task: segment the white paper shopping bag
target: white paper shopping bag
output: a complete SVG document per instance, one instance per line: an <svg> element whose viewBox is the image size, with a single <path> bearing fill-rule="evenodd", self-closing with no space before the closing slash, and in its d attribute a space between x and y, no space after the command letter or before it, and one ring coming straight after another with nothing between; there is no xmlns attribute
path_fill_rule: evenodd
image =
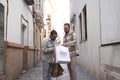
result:
<svg viewBox="0 0 120 80"><path fill-rule="evenodd" d="M56 51L55 49L56 53L56 63L68 63L72 60L70 60L70 55L68 47L60 46L56 46Z"/></svg>

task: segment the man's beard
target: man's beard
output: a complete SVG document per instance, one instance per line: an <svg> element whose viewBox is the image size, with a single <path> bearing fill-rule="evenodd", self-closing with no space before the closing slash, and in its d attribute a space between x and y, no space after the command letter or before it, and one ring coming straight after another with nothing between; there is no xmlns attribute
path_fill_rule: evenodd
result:
<svg viewBox="0 0 120 80"><path fill-rule="evenodd" d="M49 38L53 41L54 41L56 40L51 38L51 37Z"/></svg>
<svg viewBox="0 0 120 80"><path fill-rule="evenodd" d="M70 31L65 31L65 34L68 34L69 32Z"/></svg>

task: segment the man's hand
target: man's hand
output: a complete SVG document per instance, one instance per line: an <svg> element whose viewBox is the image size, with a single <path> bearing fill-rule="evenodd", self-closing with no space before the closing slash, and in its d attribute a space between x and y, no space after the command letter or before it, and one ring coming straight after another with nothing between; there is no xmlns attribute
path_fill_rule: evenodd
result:
<svg viewBox="0 0 120 80"><path fill-rule="evenodd" d="M51 50L54 51L55 49L55 47L51 47Z"/></svg>
<svg viewBox="0 0 120 80"><path fill-rule="evenodd" d="M67 47L69 45L67 43L63 43L62 46Z"/></svg>

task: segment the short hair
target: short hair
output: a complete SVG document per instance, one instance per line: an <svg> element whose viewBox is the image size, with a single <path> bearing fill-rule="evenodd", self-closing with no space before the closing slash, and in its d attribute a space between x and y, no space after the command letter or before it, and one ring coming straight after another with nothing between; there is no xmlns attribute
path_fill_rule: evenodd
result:
<svg viewBox="0 0 120 80"><path fill-rule="evenodd" d="M51 36L56 35L57 35L57 32L54 30L53 29L50 33L50 35L53 35Z"/></svg>
<svg viewBox="0 0 120 80"><path fill-rule="evenodd" d="M70 24L69 23L65 23L64 26L68 25L70 29Z"/></svg>

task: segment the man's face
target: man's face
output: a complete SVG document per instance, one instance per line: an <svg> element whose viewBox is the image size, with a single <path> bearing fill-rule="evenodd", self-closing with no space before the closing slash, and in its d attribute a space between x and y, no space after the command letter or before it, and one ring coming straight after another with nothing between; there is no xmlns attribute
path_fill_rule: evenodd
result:
<svg viewBox="0 0 120 80"><path fill-rule="evenodd" d="M70 27L67 25L64 26L64 31L66 34L70 31Z"/></svg>
<svg viewBox="0 0 120 80"><path fill-rule="evenodd" d="M51 40L55 41L54 40L57 38L57 35L55 34L50 36Z"/></svg>

